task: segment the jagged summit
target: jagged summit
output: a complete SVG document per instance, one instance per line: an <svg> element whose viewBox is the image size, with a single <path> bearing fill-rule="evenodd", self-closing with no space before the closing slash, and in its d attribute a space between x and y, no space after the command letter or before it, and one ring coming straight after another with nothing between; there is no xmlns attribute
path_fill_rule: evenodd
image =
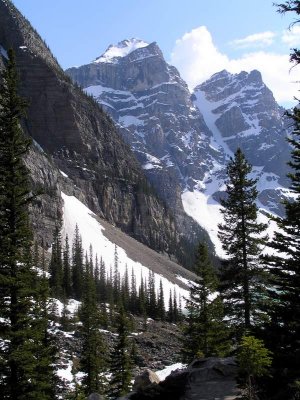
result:
<svg viewBox="0 0 300 400"><path fill-rule="evenodd" d="M103 54L99 57L94 60L95 63L103 63L101 62L113 63L117 62L119 59L124 57L136 50L142 48L149 46L149 43L146 42L142 40L134 38L130 38L132 39L126 39L122 41L115 45L111 44Z"/></svg>

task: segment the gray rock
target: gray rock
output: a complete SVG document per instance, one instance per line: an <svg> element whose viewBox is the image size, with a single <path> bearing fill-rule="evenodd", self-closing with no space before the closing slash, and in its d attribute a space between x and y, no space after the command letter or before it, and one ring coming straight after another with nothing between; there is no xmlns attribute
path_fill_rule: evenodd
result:
<svg viewBox="0 0 300 400"><path fill-rule="evenodd" d="M105 400L105 397L101 395L100 395L97 393L94 393L90 394L87 398L87 400Z"/></svg>
<svg viewBox="0 0 300 400"><path fill-rule="evenodd" d="M177 250L180 238L176 230L174 218L149 187L139 164L130 149L120 136L114 124L92 99L88 98L81 90L73 85L70 79L63 71L41 38L14 6L11 2L0 1L0 43L3 48L11 48L15 49L17 66L20 76L20 92L29 102L24 129L42 148L47 161L33 158L28 164L31 170L34 184L44 180L43 188L49 195L44 197L41 207L37 204L33 212L39 214L45 221L49 227L54 226L56 217L55 208L58 215L62 213L62 203L58 196L61 190L72 183L76 195L93 211L127 233L148 246L165 253L174 254ZM36 221L37 237L46 238L45 246L49 244L50 233L45 233L41 223ZM57 180L58 167L69 176L69 184L66 179ZM142 76L138 76L140 91L147 84ZM39 168L43 163L48 166L41 172ZM0 55L2 68L5 61Z"/></svg>
<svg viewBox="0 0 300 400"><path fill-rule="evenodd" d="M133 386L133 390L135 391L143 389L148 386L152 384L157 384L161 381L160 380L156 373L150 370L151 369L147 369L145 370L135 378Z"/></svg>
<svg viewBox="0 0 300 400"><path fill-rule="evenodd" d="M236 378L237 378L238 369L234 358L226 358L222 359L218 358L208 358L204 359L196 360L188 366L187 371L188 373L187 377L185 393L181 400L192 400L196 399L207 400L213 400L217 399L222 400L234 400L240 395L240 391L237 386Z"/></svg>

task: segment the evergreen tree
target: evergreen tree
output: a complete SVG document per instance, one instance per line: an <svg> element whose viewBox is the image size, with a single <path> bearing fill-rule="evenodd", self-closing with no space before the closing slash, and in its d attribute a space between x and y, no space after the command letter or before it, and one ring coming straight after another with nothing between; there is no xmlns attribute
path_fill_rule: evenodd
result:
<svg viewBox="0 0 300 400"><path fill-rule="evenodd" d="M51 331L50 311L52 307L52 303L49 299L50 292L48 279L45 273L38 275L35 278L34 294L33 298L32 315L33 319L32 324L32 331L31 340L33 344L33 351L36 361L34 367L33 374L31 379L39 390L33 389L32 392L32 397L28 394L26 398L32 398L37 400L44 400L55 399L57 394L58 379L55 373L54 365L56 361L56 353L57 351L55 339Z"/></svg>
<svg viewBox="0 0 300 400"><path fill-rule="evenodd" d="M129 329L129 322L126 316L123 307L119 311L117 319L117 327L118 339L113 351L111 355L111 369L112 377L110 383L110 395L114 397L119 397L124 395L129 392L130 385L132 374L132 370L131 349L130 344L128 339Z"/></svg>
<svg viewBox="0 0 300 400"><path fill-rule="evenodd" d="M53 297L61 299L63 295L63 269L62 252L61 235L60 231L61 227L61 222L56 224L55 229L53 235L53 239L51 257L49 268L50 276L50 283L51 293Z"/></svg>
<svg viewBox="0 0 300 400"><path fill-rule="evenodd" d="M146 316L147 301L146 298L146 291L143 277L141 274L141 283L139 288L138 299L138 314L143 315L141 316Z"/></svg>
<svg viewBox="0 0 300 400"><path fill-rule="evenodd" d="M66 235L65 242L65 244L63 252L63 292L65 297L70 298L71 298L72 294L72 284L71 275L70 254L70 249L68 235Z"/></svg>
<svg viewBox="0 0 300 400"><path fill-rule="evenodd" d="M156 318L157 314L157 302L156 298L155 279L154 272L149 270L148 282L147 305L147 309L148 315L152 318Z"/></svg>
<svg viewBox="0 0 300 400"><path fill-rule="evenodd" d="M118 305L120 301L121 287L119 269L119 264L117 247L115 244L114 258L114 262L113 279L113 292L114 304L117 305Z"/></svg>
<svg viewBox="0 0 300 400"><path fill-rule="evenodd" d="M132 267L131 276L130 295L130 311L134 313L134 314L138 314L138 297L136 283L136 279L133 268Z"/></svg>
<svg viewBox="0 0 300 400"><path fill-rule="evenodd" d="M264 288L263 270L260 258L262 247L266 242L266 236L262 235L267 225L257 222L257 207L255 201L257 197L256 184L258 180L249 178L252 168L243 155L242 151L238 148L233 159L231 159L227 167L228 180L226 187L227 198L221 202L223 207L222 212L225 224L219 224L219 236L228 259L223 262L222 281L222 292L226 307L226 313L231 319L231 323L241 332L250 329L252 324L257 324L261 315L260 311Z"/></svg>
<svg viewBox="0 0 300 400"><path fill-rule="evenodd" d="M243 336L241 342L238 353L237 358L239 365L240 373L242 377L244 382L243 386L245 391L243 398L246 400L257 400L257 393L258 389L255 380L259 377L269 374L269 369L271 365L272 361L271 353L264 345L263 341L258 339L253 336Z"/></svg>
<svg viewBox="0 0 300 400"><path fill-rule="evenodd" d="M124 307L125 310L129 310L130 291L129 284L128 268L126 264L126 266L125 273L123 277L121 292L122 303Z"/></svg>
<svg viewBox="0 0 300 400"><path fill-rule="evenodd" d="M271 278L269 294L270 305L267 310L270 320L267 326L268 335L266 339L268 346L274 353L274 365L278 372L277 381L281 387L290 385L295 388L299 384L300 368L300 246L300 111L297 105L288 115L294 124L294 130L288 140L291 146L291 159L289 163L291 170L289 177L291 181L291 190L294 194L294 199L285 201L285 217L276 219L278 228L271 244L274 251L273 257L267 257ZM294 12L300 16L300 1L289 1L278 6L281 13ZM300 64L300 53L298 49L293 49L290 60L296 64ZM293 388L289 394L284 395L286 399L297 398ZM298 397L300 391L298 387Z"/></svg>
<svg viewBox="0 0 300 400"><path fill-rule="evenodd" d="M173 296L173 322L176 323L178 322L178 311L177 298L177 294L175 289L174 287Z"/></svg>
<svg viewBox="0 0 300 400"><path fill-rule="evenodd" d="M83 264L83 255L82 242L81 238L77 224L76 223L75 233L73 242L72 255L72 290L75 300L81 300L83 291L83 269L84 271Z"/></svg>
<svg viewBox="0 0 300 400"><path fill-rule="evenodd" d="M160 320L164 321L166 316L165 306L164 295L164 291L163 287L162 280L160 280L159 295L158 294L157 311L157 315Z"/></svg>
<svg viewBox="0 0 300 400"><path fill-rule="evenodd" d="M170 289L168 305L168 309L167 318L169 322L174 322L174 318L173 305L173 298L171 289Z"/></svg>
<svg viewBox="0 0 300 400"><path fill-rule="evenodd" d="M81 329L80 331L82 343L81 359L80 360L81 370L85 374L82 381L84 391L87 396L94 392L103 393L105 381L104 374L106 368L107 360L106 362L105 348L101 334L99 330L101 327L101 318L100 311L97 304L96 293L96 289L93 275L91 273L91 269L87 268L86 269L84 281L82 304L79 312L79 316L82 323ZM89 260L87 262L89 266Z"/></svg>
<svg viewBox="0 0 300 400"><path fill-rule="evenodd" d="M190 362L196 357L207 356L225 356L229 346L228 337L228 331L223 320L223 309L220 297L215 294L218 286L218 281L208 254L208 250L206 244L200 243L197 250L194 271L198 277L194 284L192 283L190 289L190 296L187 300L187 320L183 328L184 335L182 353L185 362Z"/></svg>
<svg viewBox="0 0 300 400"><path fill-rule="evenodd" d="M32 267L31 250L32 233L30 229L28 207L32 199L29 183L29 175L22 159L29 150L30 140L24 136L20 124L20 120L24 115L25 102L17 93L18 80L13 50L9 50L7 66L0 79L1 84L0 91L0 224L0 328L2 343L0 350L0 384L1 398L10 400L53 399L52 392L45 393L45 371L50 369L49 360L45 355L47 348L41 339L45 331L46 320L42 314L38 312L38 305L34 306L34 300L39 299L36 290L36 272ZM44 366L43 369L35 353L38 349L39 354L43 354L41 362ZM35 334L39 338L38 343L34 343Z"/></svg>

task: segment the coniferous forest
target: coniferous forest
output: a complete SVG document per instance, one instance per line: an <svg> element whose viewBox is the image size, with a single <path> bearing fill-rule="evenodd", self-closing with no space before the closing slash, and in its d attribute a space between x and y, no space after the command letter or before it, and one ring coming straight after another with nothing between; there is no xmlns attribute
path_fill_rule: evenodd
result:
<svg viewBox="0 0 300 400"><path fill-rule="evenodd" d="M296 400L300 398L300 108L296 106L285 114L293 128L288 140L290 152L288 177L293 198L284 201L284 216L267 215L276 228L273 238L267 234L268 225L259 221L258 192L258 180L253 177L253 168L240 146L227 163L225 195L220 199L223 222L218 225L218 235L225 257L217 258L205 236L198 240L192 255L194 280L188 283L189 293L185 298L172 287L167 292L163 282L151 269L145 277L129 265L121 274L118 246L115 245L113 265L107 265L101 255L91 246L86 252L78 224L71 240L67 235L62 235L63 218L57 217L53 231L51 248L47 249L38 241L31 220L32 206L44 192L33 188L26 161L34 141L23 130L29 100L20 95L20 78L14 50L9 49L0 80L0 344L0 398L4 400L117 399L133 391L132 399L185 399L180 391L186 387L180 381L176 395L162 384L152 383L138 390L133 384L135 377L148 367L141 363L141 343L136 338L149 330L150 323L168 327L171 342L173 333L179 331L179 350L173 360L187 365L209 359L233 360L237 368L238 399ZM292 13L299 25L300 0L291 0L276 6L280 14ZM63 363L67 364L73 381L69 385L58 372ZM295 65L300 64L300 50L294 48L290 60ZM155 348L155 336L146 340Z"/></svg>

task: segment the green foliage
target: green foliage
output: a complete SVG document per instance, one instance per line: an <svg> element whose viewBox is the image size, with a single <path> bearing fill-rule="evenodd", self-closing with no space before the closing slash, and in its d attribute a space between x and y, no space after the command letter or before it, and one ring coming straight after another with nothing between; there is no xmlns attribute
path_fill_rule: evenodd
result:
<svg viewBox="0 0 300 400"><path fill-rule="evenodd" d="M228 257L222 264L222 295L225 301L226 313L231 319L231 324L236 328L238 333L248 330L254 325L259 324L262 316L261 310L265 288L265 275L260 255L267 238L264 234L267 225L257 222L257 207L255 201L257 197L256 180L249 178L252 168L243 155L242 151L238 148L233 159L231 159L227 167L228 180L226 188L227 198L221 202L223 207L222 211L224 223L219 225L219 238Z"/></svg>
<svg viewBox="0 0 300 400"><path fill-rule="evenodd" d="M272 354L265 346L262 340L258 339L253 336L243 336L242 338L237 357L241 373L246 376L259 377L263 376L268 374L269 369L272 363Z"/></svg>
<svg viewBox="0 0 300 400"><path fill-rule="evenodd" d="M63 271L62 254L61 233L60 235L61 225L61 220L56 224L53 236L53 241L52 246L51 259L49 267L50 279L50 284L51 292L52 296L56 298L61 299L63 295L63 291L62 287L63 283Z"/></svg>
<svg viewBox="0 0 300 400"><path fill-rule="evenodd" d="M291 181L291 189L294 193L294 199L285 200L285 217L276 219L278 227L271 243L273 250L273 255L267 258L271 279L269 290L269 298L270 302L267 311L270 318L266 326L266 342L274 354L274 366L276 370L276 383L280 389L285 388L286 392L283 395L285 399L295 399L297 395L297 381L300 375L300 247L300 109L296 106L291 112L287 113L294 125L294 129L288 140L291 146L291 159L289 163L291 170L289 177ZM300 5L299 0L292 0L278 5L280 13L291 12L296 13L297 17L295 23L299 23ZM300 54L298 49L293 49L290 60L296 64L300 64Z"/></svg>
<svg viewBox="0 0 300 400"><path fill-rule="evenodd" d="M74 239L73 241L72 254L72 292L76 300L80 300L82 298L83 288L83 269L84 271L83 264L83 255L82 242L78 227L76 224Z"/></svg>
<svg viewBox="0 0 300 400"><path fill-rule="evenodd" d="M33 267L31 257L32 233L29 224L28 206L33 199L29 185L29 175L24 163L23 158L29 150L30 141L22 132L20 121L24 114L25 101L19 97L17 90L18 79L16 69L14 54L11 49L8 53L9 59L1 78L0 99L0 236L0 317L1 339L6 341L0 350L0 387L2 399L19 400L46 400L55 399L55 384L52 366L53 358L53 352L48 332L48 283L45 277L38 277ZM34 259L38 263L37 250Z"/></svg>
<svg viewBox="0 0 300 400"><path fill-rule="evenodd" d="M223 307L221 299L216 293L218 281L209 257L206 244L200 243L197 250L196 259L194 270L198 277L195 283L192 284L190 290L190 296L187 302L187 318L183 328L184 335L182 353L184 362L191 362L195 357L224 356L229 351L228 330L223 320Z"/></svg>
<svg viewBox="0 0 300 400"><path fill-rule="evenodd" d="M245 394L244 398L248 400L253 400L257 398L256 395L257 389L255 383L255 379L269 374L269 370L271 366L272 362L272 354L265 346L262 340L257 339L253 336L243 336L241 342L238 353L237 358L239 365L240 372L243 378L244 382Z"/></svg>
<svg viewBox="0 0 300 400"><path fill-rule="evenodd" d="M84 294L82 300L82 304L79 313L80 320L82 324L80 331L82 344L80 364L81 365L81 369L85 374L82 381L82 385L87 396L94 392L103 393L105 381L104 375L107 365L106 353L101 333L100 334L101 322L101 317L99 307L97 304L95 283L92 268L86 267L84 283Z"/></svg>
<svg viewBox="0 0 300 400"><path fill-rule="evenodd" d="M115 346L111 355L111 371L112 377L111 377L109 393L111 396L118 397L122 396L129 392L130 384L132 376L132 369L131 348L130 343L128 338L129 330L129 322L126 316L123 307L119 311L117 319L117 329L118 337L117 342Z"/></svg>

